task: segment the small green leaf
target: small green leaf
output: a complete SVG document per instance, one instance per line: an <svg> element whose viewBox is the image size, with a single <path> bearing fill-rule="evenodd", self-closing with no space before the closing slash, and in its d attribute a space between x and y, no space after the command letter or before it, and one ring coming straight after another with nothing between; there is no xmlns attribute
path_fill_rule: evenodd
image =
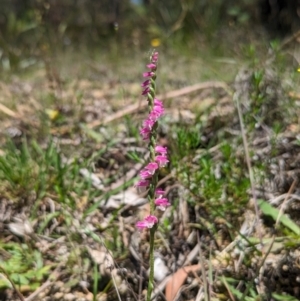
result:
<svg viewBox="0 0 300 301"><path fill-rule="evenodd" d="M24 275L15 273L10 275L11 279L15 284L20 285L28 285L30 282L29 281Z"/></svg>
<svg viewBox="0 0 300 301"><path fill-rule="evenodd" d="M300 300L289 295L281 295L273 293L272 296L274 298L276 299L274 300L281 301L295 301Z"/></svg>
<svg viewBox="0 0 300 301"><path fill-rule="evenodd" d="M263 214L270 216L276 221L279 214L279 210L275 208L270 204L267 202L263 200L258 200L258 204ZM300 235L300 229L297 224L292 221L289 217L284 214L280 217L280 219L279 221L285 226L295 233L295 234Z"/></svg>
<svg viewBox="0 0 300 301"><path fill-rule="evenodd" d="M81 124L80 126L84 133L92 139L93 139L97 142L100 143L104 141L105 139L106 138L102 134L91 129L86 126L87 125Z"/></svg>
<svg viewBox="0 0 300 301"><path fill-rule="evenodd" d="M140 162L142 161L139 155L140 154L138 154L135 152L127 152L127 153L126 155L131 159L136 162Z"/></svg>

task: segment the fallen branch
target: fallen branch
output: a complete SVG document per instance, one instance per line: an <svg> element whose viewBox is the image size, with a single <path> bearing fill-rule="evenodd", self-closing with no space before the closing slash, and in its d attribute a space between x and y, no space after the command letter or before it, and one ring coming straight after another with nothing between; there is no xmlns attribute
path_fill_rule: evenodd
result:
<svg viewBox="0 0 300 301"><path fill-rule="evenodd" d="M215 81L210 81L206 82L200 83L173 91L158 95L157 94L157 98L163 101L164 100L181 96L201 90L212 88L221 88L228 91L228 87L225 82ZM98 126L107 124L126 115L131 114L144 108L147 106L147 102L142 102L140 101L133 104L126 107L126 108L115 113L102 120L96 120L86 125L90 128L94 128Z"/></svg>
<svg viewBox="0 0 300 301"><path fill-rule="evenodd" d="M14 118L17 117L17 114L13 111L4 105L0 103L0 111L1 111L7 115Z"/></svg>

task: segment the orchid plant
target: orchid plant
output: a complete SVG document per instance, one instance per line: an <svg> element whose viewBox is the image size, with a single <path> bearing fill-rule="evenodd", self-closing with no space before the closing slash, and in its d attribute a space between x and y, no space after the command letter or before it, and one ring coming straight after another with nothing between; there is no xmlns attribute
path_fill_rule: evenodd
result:
<svg viewBox="0 0 300 301"><path fill-rule="evenodd" d="M140 133L143 140L148 141L148 145L150 154L150 161L140 172L140 179L136 185L137 189L141 192L148 191L147 197L150 205L150 215L146 216L143 220L136 223L136 227L140 230L149 229L150 233L150 255L149 259L150 263L150 267L149 280L147 294L147 301L150 301L154 285L154 239L156 228L157 230L158 219L155 214L156 209L164 211L167 207L171 205L167 198L164 197L165 191L161 188L157 187L158 181L158 172L159 168L164 167L168 164L167 147L157 145L157 134L158 120L164 113L164 107L162 102L155 97L156 93L156 75L158 59L158 52L154 51L150 58L150 62L146 67L150 70L142 74L145 80L141 85L143 89L142 95L147 97L149 112L148 116L144 121Z"/></svg>

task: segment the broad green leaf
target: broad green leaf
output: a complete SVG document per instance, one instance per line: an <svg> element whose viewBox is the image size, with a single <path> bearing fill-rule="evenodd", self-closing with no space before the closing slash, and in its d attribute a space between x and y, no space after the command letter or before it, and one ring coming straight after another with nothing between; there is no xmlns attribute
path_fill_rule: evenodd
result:
<svg viewBox="0 0 300 301"><path fill-rule="evenodd" d="M15 273L10 275L11 279L15 284L20 285L28 285L30 282L24 275Z"/></svg>
<svg viewBox="0 0 300 301"><path fill-rule="evenodd" d="M274 298L276 299L274 300L281 301L295 301L300 300L292 296L288 295L281 295L273 293L272 296Z"/></svg>
<svg viewBox="0 0 300 301"><path fill-rule="evenodd" d="M259 199L258 202L258 204L263 214L270 216L276 221L279 214L279 210L275 208L270 204L267 202L263 200ZM295 234L300 235L300 229L298 225L294 222L287 216L284 213L280 218L280 220L279 221L285 226L295 233Z"/></svg>

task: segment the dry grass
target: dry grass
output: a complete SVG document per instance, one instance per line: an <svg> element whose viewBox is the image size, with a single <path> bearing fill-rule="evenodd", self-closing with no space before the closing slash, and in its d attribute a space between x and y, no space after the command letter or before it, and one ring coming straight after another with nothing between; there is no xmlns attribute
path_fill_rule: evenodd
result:
<svg viewBox="0 0 300 301"><path fill-rule="evenodd" d="M1 81L0 111L2 122L0 159L0 263L5 272L0 275L0 300L18 300L17 291L27 300L117 300L116 289L124 300L141 300L147 281L148 233L139 234L134 227L135 221L149 210L143 198L132 188L147 152L137 132L145 113L144 104L140 102L140 79L148 54L133 53L132 57L112 57L104 54L93 60L85 56L78 58L65 54L19 75L10 75ZM157 281L157 300L172 300L178 291L177 300L284 300L283 293L299 298L298 232L300 221L297 212L299 167L298 162L298 95L290 82L294 74L285 75L274 68L276 60L264 68L252 67L241 73L238 61L228 67L208 54L186 56L171 52L162 53L158 75L159 92L168 109L159 134L160 142L170 148L172 161L169 167L161 172L160 180L174 206L163 215L156 239L157 256L168 273L163 275L164 281ZM240 104L240 117L233 100L233 93L237 94ZM242 136L240 125L241 115L245 129ZM227 75L236 73L237 78L229 80ZM15 291L11 288L7 279L15 283ZM253 178L251 190L249 176L252 172ZM257 201L259 212L254 209Z"/></svg>

